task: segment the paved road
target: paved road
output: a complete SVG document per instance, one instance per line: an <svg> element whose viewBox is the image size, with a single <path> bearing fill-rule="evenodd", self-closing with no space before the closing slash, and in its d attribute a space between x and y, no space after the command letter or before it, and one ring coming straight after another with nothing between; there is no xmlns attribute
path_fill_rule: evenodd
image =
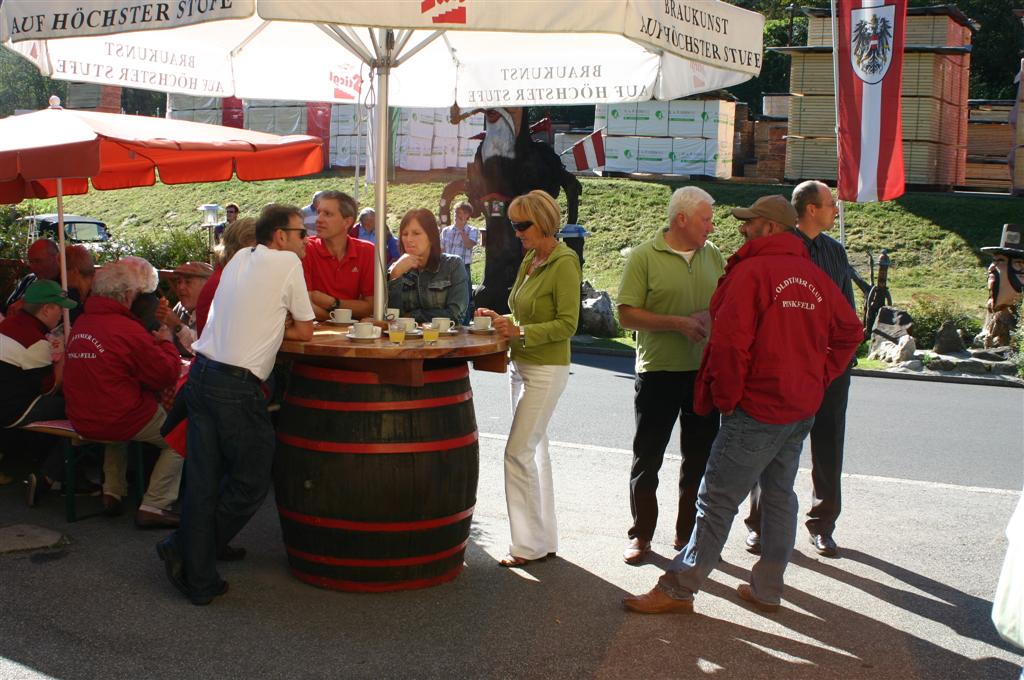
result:
<svg viewBox="0 0 1024 680"><path fill-rule="evenodd" d="M1024 479L1024 389L877 378L853 377L847 426L846 473L946 483L965 486L1021 490ZM550 432L551 440L630 450L633 431L633 359L575 354L570 381L554 415ZM480 433L506 435L511 421L506 375L473 372L474 397ZM805 447L803 465L810 466L809 450ZM678 431L672 440L678 443Z"/></svg>
<svg viewBox="0 0 1024 680"><path fill-rule="evenodd" d="M490 678L713 678L744 680L944 680L1016 678L1024 657L996 636L988 616L1005 545L1002 530L1017 500L1020 483L1021 390L855 379L854 409L865 417L899 414L906 445L883 456L871 442L902 439L895 427L856 422L850 431L852 476L845 480L840 559L819 558L800 535L787 578L784 607L777 615L762 616L736 600L735 585L747 581L755 558L743 551L739 517L720 563L697 598L694 616L647 617L622 611L621 597L651 588L671 556L671 521L660 522L650 563L631 568L620 561L629 514L626 483L632 422L628 362L587 357L578 364L551 430L557 442L551 449L560 533L559 558L521 571L496 567L507 546L501 438L508 429L506 376L473 373L481 433L480 480L465 572L452 583L431 589L383 595L357 595L322 591L289 576L272 497L234 542L250 551L245 561L220 566L232 589L208 608L192 607L167 583L152 547L162 533L135 531L128 516L63 523L61 498L51 493L38 508L26 509L16 484L0 488L0 524L36 524L65 533L67 542L50 551L0 555L0 679L69 678ZM663 469L662 518L672 517L677 465ZM804 506L809 493L809 475L802 471L797 481Z"/></svg>

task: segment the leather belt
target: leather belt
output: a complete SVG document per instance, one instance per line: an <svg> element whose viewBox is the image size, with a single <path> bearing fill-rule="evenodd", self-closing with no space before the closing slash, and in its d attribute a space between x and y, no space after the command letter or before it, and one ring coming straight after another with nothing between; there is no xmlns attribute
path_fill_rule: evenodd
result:
<svg viewBox="0 0 1024 680"><path fill-rule="evenodd" d="M211 370L227 374L238 379L259 384L263 382L254 374L250 370L210 359L201 354L197 354L196 359L197 363L202 362L202 366Z"/></svg>

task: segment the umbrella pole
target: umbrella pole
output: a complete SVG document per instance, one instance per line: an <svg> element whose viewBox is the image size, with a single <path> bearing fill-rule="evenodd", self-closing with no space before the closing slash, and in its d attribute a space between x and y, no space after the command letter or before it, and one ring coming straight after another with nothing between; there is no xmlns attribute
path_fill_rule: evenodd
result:
<svg viewBox="0 0 1024 680"><path fill-rule="evenodd" d="M68 284L65 251L65 237L64 216L63 195L62 178L56 178L57 194L58 230L59 257L61 284L61 288L66 291L68 290ZM64 331L62 342L65 343L70 331L69 309L63 307L62 312L62 318Z"/></svg>
<svg viewBox="0 0 1024 680"><path fill-rule="evenodd" d="M374 147L375 179L375 247L376 265L374 269L374 285L373 316L375 320L383 320L387 301L387 246L386 177L385 173L388 166L389 138L388 94L389 76L394 47L393 32L380 28L380 52L377 56L376 111L376 133L378 142Z"/></svg>

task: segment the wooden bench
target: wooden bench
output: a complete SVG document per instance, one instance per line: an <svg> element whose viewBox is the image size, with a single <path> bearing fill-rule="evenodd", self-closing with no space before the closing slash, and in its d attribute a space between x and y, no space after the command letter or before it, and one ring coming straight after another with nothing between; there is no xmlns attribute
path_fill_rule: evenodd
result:
<svg viewBox="0 0 1024 680"><path fill-rule="evenodd" d="M66 521L70 523L78 520L75 495L76 469L79 455L75 450L86 444L108 444L112 442L85 439L75 431L69 420L36 421L18 428L26 431L49 435L61 438L64 451L65 474L62 484L65 491ZM142 444L137 442L128 442L128 455L135 455L136 476L133 500L138 505L144 492L145 484L145 473Z"/></svg>

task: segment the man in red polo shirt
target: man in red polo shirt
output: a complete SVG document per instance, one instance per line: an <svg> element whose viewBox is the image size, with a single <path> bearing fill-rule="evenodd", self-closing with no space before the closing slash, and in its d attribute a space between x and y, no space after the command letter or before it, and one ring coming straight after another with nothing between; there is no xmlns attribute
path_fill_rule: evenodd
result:
<svg viewBox="0 0 1024 680"><path fill-rule="evenodd" d="M339 191L323 191L317 203L316 236L309 239L303 261L304 276L317 321L327 319L333 310L341 307L351 309L353 318L361 318L372 315L374 245L349 236L348 231L357 218L357 205L349 195Z"/></svg>

